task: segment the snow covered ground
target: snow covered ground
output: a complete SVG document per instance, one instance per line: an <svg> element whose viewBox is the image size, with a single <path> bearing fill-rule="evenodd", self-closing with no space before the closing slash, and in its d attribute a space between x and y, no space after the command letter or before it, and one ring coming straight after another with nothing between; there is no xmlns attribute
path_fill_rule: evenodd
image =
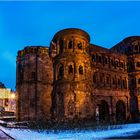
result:
<svg viewBox="0 0 140 140"><path fill-rule="evenodd" d="M71 130L56 132L50 131L42 131L40 132L27 129L15 129L7 128L0 126L0 130L1 129L12 137L16 139L17 140L87 140L102 139L112 137L125 136L129 136L138 131L140 131L140 124L126 124L124 125L120 125L116 126L112 129L113 128L109 126L107 129L101 130L99 129L95 131L95 130L76 131L69 131Z"/></svg>

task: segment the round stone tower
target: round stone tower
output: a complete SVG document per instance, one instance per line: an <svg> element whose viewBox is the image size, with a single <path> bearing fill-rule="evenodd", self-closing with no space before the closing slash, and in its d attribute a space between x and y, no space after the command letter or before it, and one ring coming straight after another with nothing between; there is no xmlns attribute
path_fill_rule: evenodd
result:
<svg viewBox="0 0 140 140"><path fill-rule="evenodd" d="M31 47L26 47L22 50L18 52L17 60L16 83L16 88L18 97L17 108L17 119L21 121L24 120L38 120L43 118L44 119L50 118L51 98L52 87L53 77L53 71L52 62L49 56L49 48L40 46L29 46Z"/></svg>
<svg viewBox="0 0 140 140"><path fill-rule="evenodd" d="M88 34L84 31L80 29L70 28L69 29L65 29L60 31L56 33L52 40L50 48L50 55L51 55L53 59L54 77L54 88L52 94L52 109L51 109L53 117L57 118L58 120L63 119L84 118L90 117L90 115L92 111L92 109L90 109L91 105L91 100L90 96L91 90L91 59L89 55L89 46L90 38Z"/></svg>

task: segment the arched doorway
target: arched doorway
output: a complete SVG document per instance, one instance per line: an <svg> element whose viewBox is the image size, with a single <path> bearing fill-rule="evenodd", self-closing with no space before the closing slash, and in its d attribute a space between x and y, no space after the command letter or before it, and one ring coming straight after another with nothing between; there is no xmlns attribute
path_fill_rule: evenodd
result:
<svg viewBox="0 0 140 140"><path fill-rule="evenodd" d="M108 122L109 120L109 107L108 103L104 100L102 100L101 100L99 105L98 103L99 113L99 121L102 122Z"/></svg>
<svg viewBox="0 0 140 140"><path fill-rule="evenodd" d="M123 101L119 100L116 104L116 121L118 122L122 122L126 120L126 110L125 103Z"/></svg>
<svg viewBox="0 0 140 140"><path fill-rule="evenodd" d="M131 96L130 101L130 110L132 119L134 119L134 120L138 118L139 111L138 107L140 106L140 94L138 97L134 96Z"/></svg>

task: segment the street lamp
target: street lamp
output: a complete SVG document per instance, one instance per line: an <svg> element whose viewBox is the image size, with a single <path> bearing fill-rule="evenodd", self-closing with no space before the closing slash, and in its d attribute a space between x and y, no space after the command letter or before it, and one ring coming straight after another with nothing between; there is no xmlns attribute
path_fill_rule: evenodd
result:
<svg viewBox="0 0 140 140"><path fill-rule="evenodd" d="M16 95L15 97L15 94L12 93L11 95L11 99L15 99Z"/></svg>

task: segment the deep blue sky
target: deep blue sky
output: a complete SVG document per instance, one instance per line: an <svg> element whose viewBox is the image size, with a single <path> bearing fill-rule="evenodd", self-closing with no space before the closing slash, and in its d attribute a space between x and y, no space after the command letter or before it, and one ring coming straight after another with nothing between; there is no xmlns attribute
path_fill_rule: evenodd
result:
<svg viewBox="0 0 140 140"><path fill-rule="evenodd" d="M77 2L73 1L69 2L61 2L0 2L0 81L4 83L9 88L15 89L16 69L16 59L17 51L29 45L43 45L48 46L54 34L58 31L64 28L74 27L75 28L80 28L88 32L91 38L91 43L103 46L109 48L119 42L126 37L134 35L140 35L140 2L112 2L93 2L95 1L85 2L87 1Z"/></svg>

